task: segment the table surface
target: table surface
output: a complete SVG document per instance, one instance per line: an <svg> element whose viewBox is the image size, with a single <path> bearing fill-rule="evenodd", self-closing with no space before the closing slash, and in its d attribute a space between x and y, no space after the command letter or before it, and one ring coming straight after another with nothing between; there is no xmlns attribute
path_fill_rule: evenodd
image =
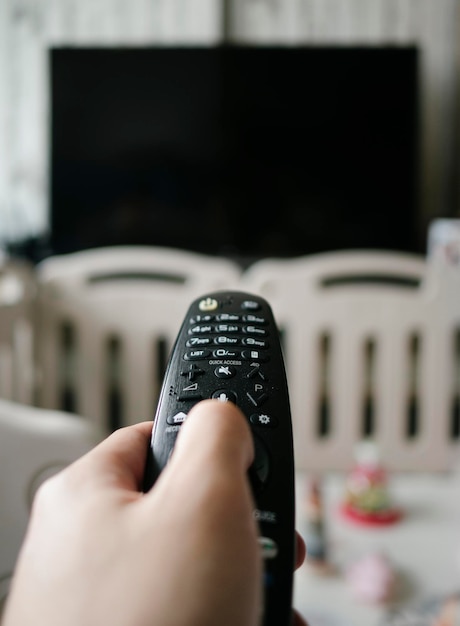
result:
<svg viewBox="0 0 460 626"><path fill-rule="evenodd" d="M388 527L362 527L344 520L338 512L344 493L346 476L342 474L329 474L320 478L325 513L324 519L328 551L335 573L321 576L307 562L296 572L294 582L294 606L309 622L309 626L382 626L392 610L415 606L434 598L460 591L460 472L456 471L448 474L390 474L388 483L390 494L395 504L403 509L403 518L398 522ZM346 568L361 557L376 552L384 554L389 560L396 574L395 594L391 600L381 605L368 604L355 598L346 576ZM299 471L296 476L296 514L298 531L305 536L305 515L303 503L305 499L307 474Z"/></svg>

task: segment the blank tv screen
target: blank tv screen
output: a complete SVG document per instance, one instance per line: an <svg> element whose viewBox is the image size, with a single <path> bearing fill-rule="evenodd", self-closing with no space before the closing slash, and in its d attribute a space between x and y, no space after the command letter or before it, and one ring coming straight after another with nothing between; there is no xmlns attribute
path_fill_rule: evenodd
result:
<svg viewBox="0 0 460 626"><path fill-rule="evenodd" d="M51 77L51 247L55 254L97 246L135 244L170 246L239 258L244 263L266 256L293 256L343 248L374 248L416 251L418 203L418 55L415 47L338 47L218 46L212 47L94 48L55 48L50 51Z"/></svg>

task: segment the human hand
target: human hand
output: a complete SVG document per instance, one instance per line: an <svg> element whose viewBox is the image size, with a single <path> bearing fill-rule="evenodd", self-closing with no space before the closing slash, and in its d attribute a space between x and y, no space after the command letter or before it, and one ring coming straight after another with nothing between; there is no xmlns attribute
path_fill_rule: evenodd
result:
<svg viewBox="0 0 460 626"><path fill-rule="evenodd" d="M181 430L171 460L150 492L144 495L140 490L152 423L147 422L118 430L86 455L42 485L35 499L28 531L21 551L6 608L4 626L25 626L33 623L39 626L100 626L104 624L117 626L256 626L260 619L262 564L253 512L254 506L246 472L253 459L253 447L249 428L243 414L232 404L209 400L194 406ZM298 536L297 567L305 558L305 546ZM296 614L297 626L306 623Z"/></svg>

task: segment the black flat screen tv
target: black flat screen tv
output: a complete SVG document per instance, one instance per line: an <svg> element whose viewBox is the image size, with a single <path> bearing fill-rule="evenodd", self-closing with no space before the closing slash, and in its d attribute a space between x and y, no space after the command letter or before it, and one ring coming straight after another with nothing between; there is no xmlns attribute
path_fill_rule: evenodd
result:
<svg viewBox="0 0 460 626"><path fill-rule="evenodd" d="M99 246L131 244L169 246L235 258L244 265L266 256L288 257L346 248L376 248L417 252L421 246L417 238L419 169L418 54L416 47L221 46L204 47L56 48L50 49L51 134L50 141L50 248L53 253L64 253Z"/></svg>

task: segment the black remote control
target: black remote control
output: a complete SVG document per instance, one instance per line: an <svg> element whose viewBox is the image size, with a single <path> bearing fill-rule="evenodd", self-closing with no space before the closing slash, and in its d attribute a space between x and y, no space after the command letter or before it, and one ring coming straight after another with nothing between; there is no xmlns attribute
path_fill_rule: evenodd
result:
<svg viewBox="0 0 460 626"><path fill-rule="evenodd" d="M181 425L192 406L202 399L211 398L234 402L246 416L250 424L254 442L255 460L248 472L256 506L254 513L260 528L260 542L264 560L264 626L289 626L292 620L292 601L295 548L295 497L292 428L288 389L278 327L269 304L261 297L241 292L219 291L202 296L191 304L173 347L164 380L156 413L146 467L144 490L149 490L168 461Z"/></svg>

